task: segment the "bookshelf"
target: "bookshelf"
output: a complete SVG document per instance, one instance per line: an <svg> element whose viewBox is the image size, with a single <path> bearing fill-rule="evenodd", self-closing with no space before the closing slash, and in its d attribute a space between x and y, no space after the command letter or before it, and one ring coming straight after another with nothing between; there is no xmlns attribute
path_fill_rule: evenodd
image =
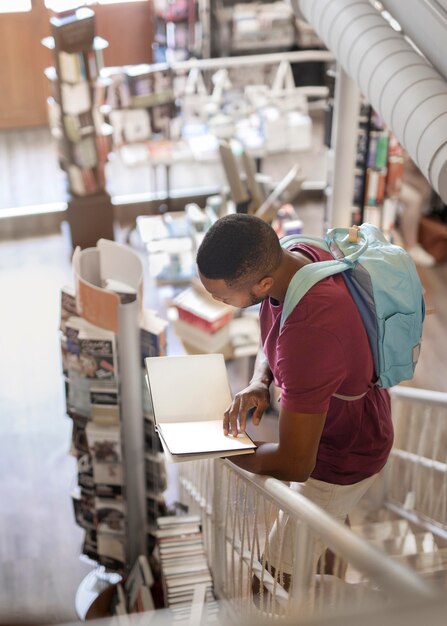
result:
<svg viewBox="0 0 447 626"><path fill-rule="evenodd" d="M374 224L382 229L386 234L390 234L394 227L397 201L403 172L404 160L404 151L394 135L387 127L381 118L369 104L361 101L358 122L356 158L354 172L353 223L359 224L365 221Z"/></svg>
<svg viewBox="0 0 447 626"><path fill-rule="evenodd" d="M96 85L103 63L102 52L108 45L107 41L95 35L95 13L85 7L74 10L56 14L50 18L51 35L42 41L43 45L54 52L54 66L45 69L45 74L50 83L50 95L47 102L50 129L57 151L60 167L66 172L68 201L67 214L73 246L90 247L101 237L113 239L113 209L110 197L106 190L105 168L111 146L112 130L100 114L95 103Z"/></svg>
<svg viewBox="0 0 447 626"><path fill-rule="evenodd" d="M166 355L166 335L167 323L150 310L143 308L142 264L139 256L128 247L102 238L95 247L83 251L78 247L73 254L74 287L62 289L60 331L67 414L72 420L71 453L77 461L77 484L72 493L76 523L85 530L82 554L107 575L126 574L139 555L150 555L153 549L156 518L166 512L163 493L166 488L166 470L154 424L152 407L144 380L143 364L145 357Z"/></svg>
<svg viewBox="0 0 447 626"><path fill-rule="evenodd" d="M200 15L203 10L203 5L208 3L203 0L157 0L154 4L154 35L152 47L154 61L159 63L180 61L184 61L192 57L199 58L203 56L210 56L205 53L205 33Z"/></svg>

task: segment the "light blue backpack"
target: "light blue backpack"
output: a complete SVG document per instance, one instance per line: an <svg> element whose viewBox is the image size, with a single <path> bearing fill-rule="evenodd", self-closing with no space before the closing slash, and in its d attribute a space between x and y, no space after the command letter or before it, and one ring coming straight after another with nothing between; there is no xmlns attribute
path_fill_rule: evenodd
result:
<svg viewBox="0 0 447 626"><path fill-rule="evenodd" d="M305 265L293 277L286 292L281 321L281 328L289 315L309 289L319 281L337 273L343 272L343 277L363 319L371 347L378 386L388 388L412 377L419 356L425 309L422 287L414 262L403 248L389 243L380 230L371 224L364 223L359 227L330 229L324 238L293 235L282 237L281 242L282 248L290 248L293 244L303 243L318 247L331 253L334 259Z"/></svg>

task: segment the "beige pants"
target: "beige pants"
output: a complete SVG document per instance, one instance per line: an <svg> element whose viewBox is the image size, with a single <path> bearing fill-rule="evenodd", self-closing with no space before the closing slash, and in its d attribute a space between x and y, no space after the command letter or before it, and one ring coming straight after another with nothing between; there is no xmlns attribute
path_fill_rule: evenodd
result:
<svg viewBox="0 0 447 626"><path fill-rule="evenodd" d="M348 515L373 483L378 475L374 475L353 485L339 485L328 483L310 478L304 483L290 483L291 489L298 492L323 509L332 516L344 524ZM294 524L290 522L288 515L281 511L269 534L269 544L265 554L267 562L274 567L278 573L292 574L293 569L294 544L296 533ZM325 549L323 542L316 540L314 548L315 565Z"/></svg>

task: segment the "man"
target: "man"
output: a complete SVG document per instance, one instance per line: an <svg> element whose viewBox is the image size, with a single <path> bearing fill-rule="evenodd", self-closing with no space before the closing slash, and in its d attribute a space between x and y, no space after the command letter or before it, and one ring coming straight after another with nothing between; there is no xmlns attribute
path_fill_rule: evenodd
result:
<svg viewBox="0 0 447 626"><path fill-rule="evenodd" d="M200 279L206 290L217 300L242 308L261 302L260 325L262 349L257 359L253 377L249 385L235 396L223 419L224 432L236 436L239 430L245 430L248 412L253 409L252 423L257 426L270 403L270 388L272 381L280 390L279 443L260 443L254 454L231 457L231 461L249 471L292 482L293 487L344 523L349 512L364 494L388 458L393 438L389 393L373 384L374 378L373 360L366 333L358 310L340 274L322 280L308 291L280 329L280 319L286 291L294 274L306 264L331 258L328 252L303 244L284 251L272 227L254 216L234 214L219 219L208 231L198 251L197 262ZM290 535L278 542L277 533L271 540L284 547L272 565L290 574L292 570Z"/></svg>

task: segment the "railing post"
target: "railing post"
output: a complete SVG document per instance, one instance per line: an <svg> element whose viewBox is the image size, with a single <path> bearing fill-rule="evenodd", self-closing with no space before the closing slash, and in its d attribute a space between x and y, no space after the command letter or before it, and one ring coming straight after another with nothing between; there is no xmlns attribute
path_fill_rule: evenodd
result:
<svg viewBox="0 0 447 626"><path fill-rule="evenodd" d="M312 579L314 572L314 557L315 541L310 532L307 524L298 520L295 526L295 555L292 579L291 596L291 608L297 614L302 614L307 611L307 606L309 599L309 590L311 589Z"/></svg>
<svg viewBox="0 0 447 626"><path fill-rule="evenodd" d="M223 483L224 466L221 460L215 458L214 463L213 479L214 483L213 494L213 503L211 521L212 551L212 566L214 589L217 597L221 598L225 596L224 590L225 582L225 561L226 557L225 548L226 541L224 529L225 521L225 495L227 491Z"/></svg>

